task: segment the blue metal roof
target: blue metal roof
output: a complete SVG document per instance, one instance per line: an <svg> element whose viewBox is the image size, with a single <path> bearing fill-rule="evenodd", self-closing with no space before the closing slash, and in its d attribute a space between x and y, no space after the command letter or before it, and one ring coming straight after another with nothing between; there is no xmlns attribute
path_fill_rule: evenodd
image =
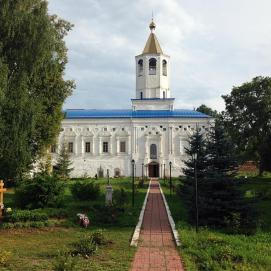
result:
<svg viewBox="0 0 271 271"><path fill-rule="evenodd" d="M172 111L168 110L140 110L134 111L130 109L73 109L64 110L65 115L65 119L96 119L119 118L210 118L210 116L197 111L192 110L178 109Z"/></svg>
<svg viewBox="0 0 271 271"><path fill-rule="evenodd" d="M141 101L161 101L162 102L166 100L175 100L175 98L162 98L164 99L160 98L146 98L138 99L140 98L136 98L134 99L130 99L133 101L138 101L136 100Z"/></svg>

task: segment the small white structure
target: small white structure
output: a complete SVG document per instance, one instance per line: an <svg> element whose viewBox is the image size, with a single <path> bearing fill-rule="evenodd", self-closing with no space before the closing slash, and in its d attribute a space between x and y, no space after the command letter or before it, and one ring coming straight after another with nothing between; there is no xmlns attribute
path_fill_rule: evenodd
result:
<svg viewBox="0 0 271 271"><path fill-rule="evenodd" d="M192 110L174 109L174 100L171 96L169 84L170 80L170 57L163 52L154 32L155 24L151 21L150 28L151 32L142 54L135 57L136 65L136 98L132 100L132 109L122 110L69 109L65 111L65 118L62 123L62 131L59 136L58 146L67 143L73 164L73 177L92 176L104 176L107 169L110 169L110 178L115 175L130 176L132 171L131 160L135 159L136 176L140 176L159 177L169 174L169 162L172 161L172 176L178 176L182 174L183 162L186 158L184 149L187 145L187 139L195 130L197 125L202 132L208 131L212 120L208 115ZM57 154L59 147L55 147L51 150Z"/></svg>
<svg viewBox="0 0 271 271"><path fill-rule="evenodd" d="M113 189L111 185L107 185L106 188L106 205L112 205L113 191Z"/></svg>

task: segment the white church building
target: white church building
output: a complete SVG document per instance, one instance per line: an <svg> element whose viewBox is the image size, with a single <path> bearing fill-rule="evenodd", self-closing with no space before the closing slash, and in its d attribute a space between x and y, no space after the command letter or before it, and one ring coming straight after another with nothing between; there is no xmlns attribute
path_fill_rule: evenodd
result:
<svg viewBox="0 0 271 271"><path fill-rule="evenodd" d="M163 52L154 33L155 25L153 20L149 26L151 31L143 52L135 57L136 69L136 89L135 98L131 99L131 109L71 109L65 110L65 117L62 123L62 131L59 136L57 146L67 145L73 165L72 177L80 177L85 176L94 177L95 175L104 176L109 172L110 177L119 176L130 176L132 171L132 159L134 162L136 176L161 177L169 175L169 162L172 166L172 176L178 176L182 174L183 162L186 158L184 149L188 138L198 125L202 132L208 131L212 119L203 113L192 110L180 109L175 109L174 104L175 99L171 97L170 84L170 57ZM59 147L51 152L58 152ZM53 154L54 160L57 154ZM121 97L117 97L116 102Z"/></svg>

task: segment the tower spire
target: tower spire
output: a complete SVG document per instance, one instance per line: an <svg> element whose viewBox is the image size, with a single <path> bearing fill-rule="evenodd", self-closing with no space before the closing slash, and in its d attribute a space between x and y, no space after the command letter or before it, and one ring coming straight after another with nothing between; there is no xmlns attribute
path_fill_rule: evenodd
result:
<svg viewBox="0 0 271 271"><path fill-rule="evenodd" d="M153 11L152 14L152 19L150 25L149 23L149 27L151 31L151 33L153 33L156 27L156 24L154 23L153 16Z"/></svg>
<svg viewBox="0 0 271 271"><path fill-rule="evenodd" d="M149 53L163 54L163 52L161 48L157 38L155 34L154 35L154 31L156 27L156 25L153 20L153 16L152 19L152 20L150 24L149 23L149 27L151 31L151 32L148 39L143 51L143 54L151 54Z"/></svg>

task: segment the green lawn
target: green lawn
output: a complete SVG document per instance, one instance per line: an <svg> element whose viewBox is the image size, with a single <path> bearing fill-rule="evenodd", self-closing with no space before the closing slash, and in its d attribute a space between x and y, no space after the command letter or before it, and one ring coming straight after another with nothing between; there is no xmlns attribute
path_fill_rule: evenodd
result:
<svg viewBox="0 0 271 271"><path fill-rule="evenodd" d="M67 219L63 221L63 226L50 228L38 229L24 229L0 230L0 249L11 252L11 256L6 268L0 266L0 270L52 270L52 262L58 254L58 251L69 247L71 243L75 241L98 228L105 229L105 234L113 243L99 248L96 254L89 259L80 258L78 265L80 270L113 270L117 271L128 270L134 255L135 249L129 246L130 240L140 212L147 189L147 182L144 188L136 188L135 201L135 208L131 207L131 181L129 178L111 179L111 183L114 189L124 188L129 195L129 202L126 207L124 212L120 212L117 222L112 225L101 224L96 222L91 212L93 204L104 204L105 200L105 193L106 180L101 180L97 181L101 186L103 192L99 199L95 201L75 201L72 197L69 188L66 189L65 209L69 214ZM73 221L77 212L83 212L87 213L91 221L91 227L88 229L83 229L73 223ZM5 200L6 206L14 206L14 193L11 189L6 195Z"/></svg>
<svg viewBox="0 0 271 271"><path fill-rule="evenodd" d="M186 270L193 271L199 270L202 271L236 270L245 271L271 270L271 235L270 231L271 227L270 219L271 195L270 197L271 187L271 177L265 177L261 178L257 177L250 177L242 186L247 196L254 197L257 202L257 207L262 219L262 228L256 234L251 236L227 234L206 228L201 228L197 234L194 227L187 223L186 213L181 199L174 194L170 198L168 186L163 185L163 190L166 196L179 233L182 246L181 245L180 251ZM263 198L261 191L265 191ZM161 180L161 184L165 183ZM174 183L178 182L176 179Z"/></svg>

